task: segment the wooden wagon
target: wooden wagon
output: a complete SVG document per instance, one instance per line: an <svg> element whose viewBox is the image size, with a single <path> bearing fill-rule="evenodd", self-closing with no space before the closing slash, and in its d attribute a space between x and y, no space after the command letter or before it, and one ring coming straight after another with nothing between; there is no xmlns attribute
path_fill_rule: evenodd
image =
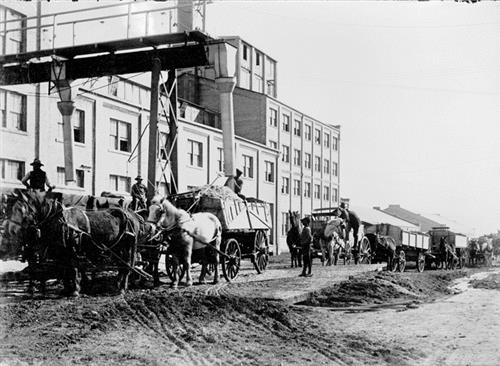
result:
<svg viewBox="0 0 500 366"><path fill-rule="evenodd" d="M440 268L442 263L440 259L442 254L441 241L444 238L451 252L451 256L446 260L446 266L450 269L455 269L458 265L459 269L465 266L467 254L467 236L451 231L449 227L435 227L429 230L430 242L430 247L427 256L427 265L430 267L433 263L438 268Z"/></svg>
<svg viewBox="0 0 500 366"><path fill-rule="evenodd" d="M272 225L272 215L269 203L253 198L242 199L234 194L216 197L205 194L201 191L194 191L170 196L169 200L177 207L192 213L201 212L210 212L217 216L222 226L221 261L223 274L227 281L233 280L238 276L241 259L246 258L250 259L259 275L267 269L269 255L269 238ZM167 273L169 273L169 257L166 258Z"/></svg>
<svg viewBox="0 0 500 366"><path fill-rule="evenodd" d="M363 239L368 241L371 248L377 248L379 243L386 245L392 243L396 246L396 256L389 270L402 272L405 270L407 261L412 261L416 263L417 269L420 273L424 270L426 261L426 254L429 249L429 235L423 233L404 230L395 225L382 223L363 227L365 235ZM380 262L386 259L380 256L380 251L372 250L371 257L372 261Z"/></svg>
<svg viewBox="0 0 500 366"><path fill-rule="evenodd" d="M358 240L357 248L354 248L354 239L351 234L350 239L346 244L342 239L342 243L334 246L334 263L337 264L338 259L343 259L345 265L353 259L356 263L369 264L371 259L371 249L368 241L362 234L363 230L363 226L362 224L359 231L361 236ZM321 249L320 247L319 238L322 234L325 226L329 221L337 217L335 213L338 208L333 208L315 209L312 214L311 230L313 234L313 257L323 258ZM353 253L355 250L355 256Z"/></svg>
<svg viewBox="0 0 500 366"><path fill-rule="evenodd" d="M451 251L450 255L445 262L448 269L454 269L458 266L460 268L464 267L466 262L468 241L465 235L451 231L449 227L436 227L429 230L430 242L430 249L427 255L427 264L429 268L433 264L439 269L442 265L441 257L442 253L441 242L444 237L448 246Z"/></svg>

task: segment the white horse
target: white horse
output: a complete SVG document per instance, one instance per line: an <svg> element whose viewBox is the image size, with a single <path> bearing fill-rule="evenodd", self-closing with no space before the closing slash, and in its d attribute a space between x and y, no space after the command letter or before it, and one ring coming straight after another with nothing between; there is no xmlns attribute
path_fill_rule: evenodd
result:
<svg viewBox="0 0 500 366"><path fill-rule="evenodd" d="M173 256L173 278L172 287L176 288L179 282L178 271L179 264L183 264L186 274L186 283L188 287L192 285L191 269L192 253L196 251L202 265L201 273L199 279L200 283L205 283L205 276L208 264L215 264L213 284L218 282L219 253L222 236L222 227L218 218L214 214L201 212L191 215L184 210L176 208L172 203L165 199L160 202L153 200L154 203L150 207L148 222L156 222L159 227L171 232L168 251Z"/></svg>
<svg viewBox="0 0 500 366"><path fill-rule="evenodd" d="M343 220L339 218L335 218L327 222L325 226L322 234L324 234L320 236L320 243L322 254L322 263L325 264L325 258L327 265L331 265L335 263L334 256L334 248L335 244L337 244L344 249L347 249L343 245L343 241L340 237L342 232L342 228Z"/></svg>

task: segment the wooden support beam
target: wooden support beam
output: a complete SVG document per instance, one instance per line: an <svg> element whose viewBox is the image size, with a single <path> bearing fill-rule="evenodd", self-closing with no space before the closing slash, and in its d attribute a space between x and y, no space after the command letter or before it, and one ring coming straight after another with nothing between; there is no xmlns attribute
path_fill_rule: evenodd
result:
<svg viewBox="0 0 500 366"><path fill-rule="evenodd" d="M151 73L151 82L150 105L149 134L148 159L148 171L147 194L148 200L151 200L155 195L156 184L157 156L158 132L158 115L159 93L159 81L162 64L160 58L155 58L149 62L152 62Z"/></svg>

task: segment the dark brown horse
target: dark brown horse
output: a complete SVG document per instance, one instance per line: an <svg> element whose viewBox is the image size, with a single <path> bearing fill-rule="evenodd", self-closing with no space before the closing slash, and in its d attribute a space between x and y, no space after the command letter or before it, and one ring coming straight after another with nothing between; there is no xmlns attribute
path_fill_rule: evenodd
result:
<svg viewBox="0 0 500 366"><path fill-rule="evenodd" d="M300 242L301 226L299 213L296 211L293 212L289 211L289 218L291 226L287 234L286 241L289 248L291 259L291 267L302 267L302 250Z"/></svg>
<svg viewBox="0 0 500 366"><path fill-rule="evenodd" d="M88 234L90 230L89 222L83 211L75 208L66 208L58 201L46 198L44 193L17 191L10 199L10 203L7 207L4 235L10 240L17 240L19 244L18 249L24 260L28 261L28 271L30 279L28 290L32 293L36 279L40 283L41 291L45 293L45 281L51 278L63 279L64 291L70 295L79 295L79 283L77 266L75 254L81 242L82 234Z"/></svg>

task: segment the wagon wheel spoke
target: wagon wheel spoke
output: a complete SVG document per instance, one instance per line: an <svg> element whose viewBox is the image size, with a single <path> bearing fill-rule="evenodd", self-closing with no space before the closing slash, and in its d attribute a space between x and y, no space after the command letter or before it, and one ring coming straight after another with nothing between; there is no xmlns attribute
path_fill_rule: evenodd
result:
<svg viewBox="0 0 500 366"><path fill-rule="evenodd" d="M263 230L258 230L255 235L254 244L254 254L253 263L256 270L259 274L265 271L267 267L268 261L268 240L266 232Z"/></svg>
<svg viewBox="0 0 500 366"><path fill-rule="evenodd" d="M222 268L223 274L227 281L230 282L236 278L239 272L241 259L241 251L238 242L233 238L227 240L223 247L223 251L224 255L222 257Z"/></svg>

